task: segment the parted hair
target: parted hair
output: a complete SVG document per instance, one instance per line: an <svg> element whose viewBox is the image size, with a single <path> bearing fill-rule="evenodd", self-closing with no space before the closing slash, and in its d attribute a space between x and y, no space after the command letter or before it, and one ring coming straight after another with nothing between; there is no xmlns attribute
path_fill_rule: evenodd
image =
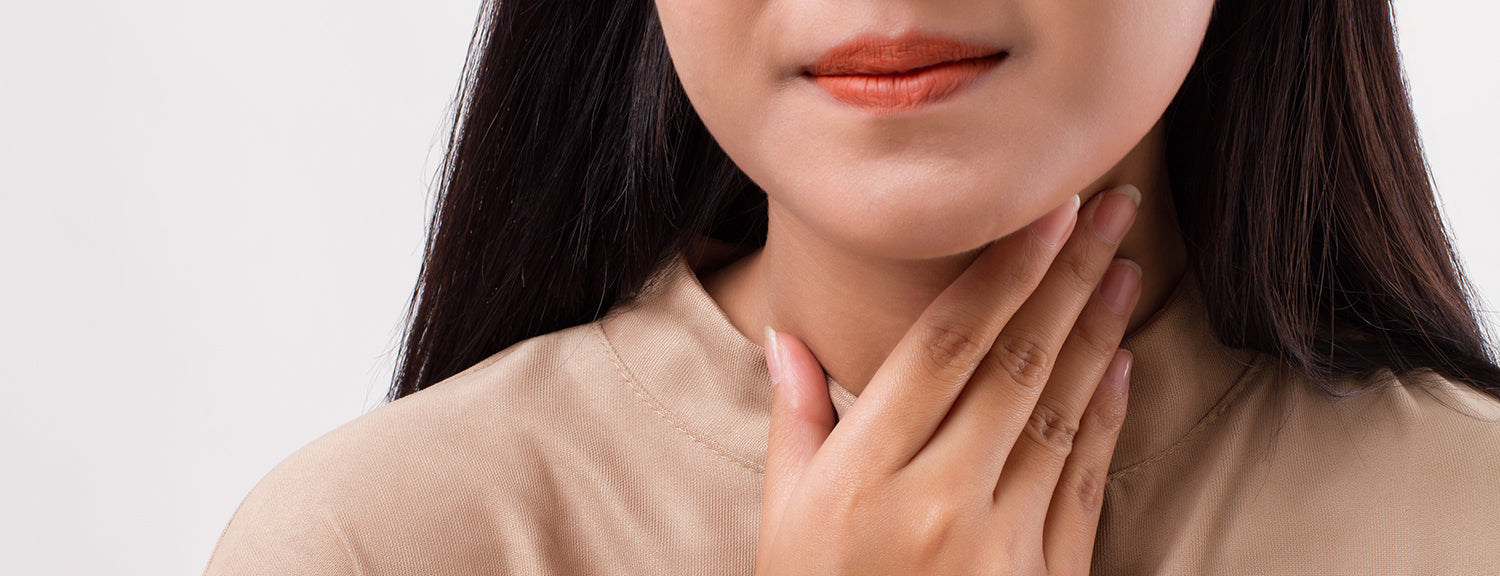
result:
<svg viewBox="0 0 1500 576"><path fill-rule="evenodd" d="M1500 398L1500 373L1473 304L1473 295L1443 225L1406 91L1389 0L1218 0L1196 62L1164 116L1168 173L1193 273L1200 283L1211 324L1222 343L1275 355L1326 394L1337 395L1331 381L1389 370L1400 377L1426 370ZM647 279L701 235L749 248L765 241L766 196L726 155L701 123L676 77L652 0L492 0L481 10L457 97L421 271L409 305L403 342L387 402L433 385L522 340L597 319L613 306L635 297Z"/></svg>

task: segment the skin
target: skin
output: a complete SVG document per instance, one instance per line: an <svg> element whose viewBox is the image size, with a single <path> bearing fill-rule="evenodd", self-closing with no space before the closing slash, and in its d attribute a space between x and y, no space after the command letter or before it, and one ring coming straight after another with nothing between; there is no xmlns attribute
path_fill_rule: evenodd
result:
<svg viewBox="0 0 1500 576"><path fill-rule="evenodd" d="M992 243L924 312L836 427L820 366L800 340L768 331L768 361L774 388L756 572L760 575L797 574L1088 574L1109 463L1124 418L1130 354L1116 348L1139 297L1139 271L1125 260L1112 260L1122 228L1133 220L1135 205L1126 195L1112 192L1075 214L1071 203L1031 228Z"/></svg>
<svg viewBox="0 0 1500 576"><path fill-rule="evenodd" d="M1086 573L1098 511L1090 499L1107 469L1125 400L1109 383L1128 379L1128 352L1116 351L1120 337L1159 308L1184 271L1184 251L1166 184L1160 119L1193 62L1209 20L1212 0L944 0L923 3L702 0L656 1L673 64L695 109L723 149L769 196L766 247L702 277L705 288L744 336L767 347L768 365L777 377L758 573L878 573L926 567L922 572ZM845 105L819 90L800 70L832 47L860 33L895 35L912 29L1005 48L1010 53L1002 64L947 100L911 111L882 115ZM1039 247L1034 222L1070 203L1076 193L1083 204L1063 246ZM860 398L835 431L822 377L824 371ZM1133 222L1123 240L1108 239L1095 222ZM1128 194L1104 194L1122 183L1135 186L1141 199L1138 211ZM766 325L781 333L771 343Z"/></svg>

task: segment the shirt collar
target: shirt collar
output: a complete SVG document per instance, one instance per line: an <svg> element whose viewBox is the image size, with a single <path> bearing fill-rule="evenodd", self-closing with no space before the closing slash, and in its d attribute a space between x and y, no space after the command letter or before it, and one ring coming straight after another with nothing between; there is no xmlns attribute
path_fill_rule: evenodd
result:
<svg viewBox="0 0 1500 576"><path fill-rule="evenodd" d="M764 471L772 395L762 347L740 333L706 292L686 255L680 254L648 282L636 299L613 308L599 323L606 344L619 361L621 370L644 402L704 448L754 470ZM1250 350L1225 348L1212 334L1195 277L1188 272L1158 311L1121 343L1134 357L1127 414L1111 463L1112 473L1142 463L1167 449L1229 406L1234 385L1248 374L1260 355ZM827 383L837 414L844 414L857 398L830 378Z"/></svg>

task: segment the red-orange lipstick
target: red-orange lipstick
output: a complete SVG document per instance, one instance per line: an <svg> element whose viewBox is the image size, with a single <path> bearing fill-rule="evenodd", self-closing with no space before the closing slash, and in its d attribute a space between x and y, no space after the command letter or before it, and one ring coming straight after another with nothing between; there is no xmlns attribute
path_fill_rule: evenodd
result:
<svg viewBox="0 0 1500 576"><path fill-rule="evenodd" d="M912 32L893 38L866 35L857 37L830 50L804 70L820 88L841 102L878 114L914 109L947 98L1001 62L1007 54L1004 50L960 41L945 37Z"/></svg>

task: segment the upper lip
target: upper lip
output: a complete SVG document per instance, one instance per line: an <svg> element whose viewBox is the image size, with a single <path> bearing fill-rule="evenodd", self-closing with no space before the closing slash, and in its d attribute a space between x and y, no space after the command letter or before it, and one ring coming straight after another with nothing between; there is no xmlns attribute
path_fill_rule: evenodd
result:
<svg viewBox="0 0 1500 576"><path fill-rule="evenodd" d="M805 69L806 73L816 76L843 75L874 75L897 74L953 61L993 56L1005 52L999 48L960 41L952 38L917 32L910 32L894 37L887 37L875 35L861 35L832 48Z"/></svg>

